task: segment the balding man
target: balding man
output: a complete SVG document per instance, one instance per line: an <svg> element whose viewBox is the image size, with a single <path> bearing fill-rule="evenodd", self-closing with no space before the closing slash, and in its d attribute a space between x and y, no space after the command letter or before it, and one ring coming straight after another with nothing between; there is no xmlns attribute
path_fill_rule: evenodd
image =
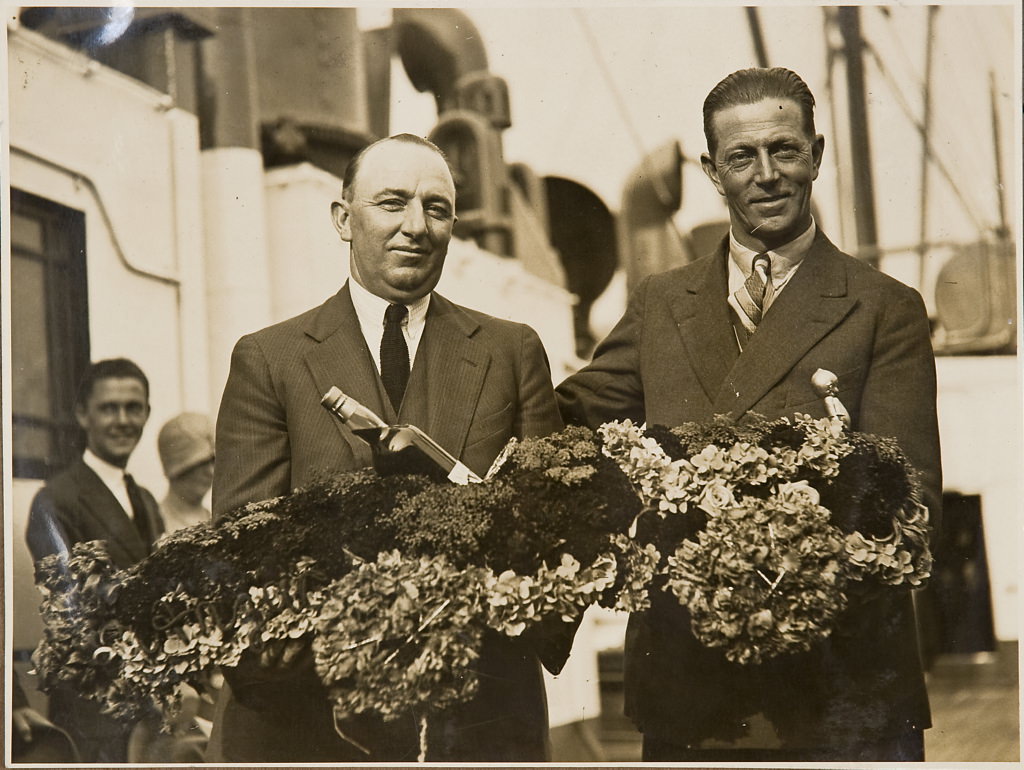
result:
<svg viewBox="0 0 1024 770"><path fill-rule="evenodd" d="M333 221L342 239L350 243L350 280L322 306L243 338L236 345L217 423L213 505L215 517L247 503L285 494L331 472L356 470L373 464L369 447L320 406L321 396L334 385L390 422L415 424L481 476L509 439L550 434L561 427L543 346L533 329L455 305L433 291L441 275L455 220L455 189L449 166L439 149L424 139L404 134L375 142L356 156L345 174L342 199L332 204ZM327 694L308 662L308 644L295 661L261 667L253 663L226 674L234 691L221 701L207 758L215 762L326 762L415 761L418 749L417 732L412 716L387 723L365 715L345 722L341 730L370 750L368 755L337 735ZM548 756L546 704L538 659L528 645L489 635L479 662L481 689L472 702L443 716L444 724L432 732L430 761L544 761Z"/></svg>

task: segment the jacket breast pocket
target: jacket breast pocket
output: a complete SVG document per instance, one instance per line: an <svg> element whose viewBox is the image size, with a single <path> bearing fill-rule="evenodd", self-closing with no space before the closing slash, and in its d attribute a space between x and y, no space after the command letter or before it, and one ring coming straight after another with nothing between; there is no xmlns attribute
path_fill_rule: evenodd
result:
<svg viewBox="0 0 1024 770"><path fill-rule="evenodd" d="M468 436L466 446L467 448L491 438L496 434L510 435L514 417L514 404L510 401L500 410L474 420Z"/></svg>

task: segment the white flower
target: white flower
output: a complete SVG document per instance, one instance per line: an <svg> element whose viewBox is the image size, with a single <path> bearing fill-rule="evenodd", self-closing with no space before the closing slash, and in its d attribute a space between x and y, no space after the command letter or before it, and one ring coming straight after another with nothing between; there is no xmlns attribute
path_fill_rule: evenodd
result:
<svg viewBox="0 0 1024 770"><path fill-rule="evenodd" d="M503 630L505 634L511 637L516 637L522 634L526 627L526 622L518 622L504 626Z"/></svg>
<svg viewBox="0 0 1024 770"><path fill-rule="evenodd" d="M815 506L820 505L820 494L815 488L811 487L807 480L801 480L796 482L784 482L779 484L776 493L776 497L783 503L787 503L797 505L804 504Z"/></svg>
<svg viewBox="0 0 1024 770"><path fill-rule="evenodd" d="M561 556L561 565L555 569L555 575L562 580L572 580L580 570L581 564L570 554L566 553Z"/></svg>
<svg viewBox="0 0 1024 770"><path fill-rule="evenodd" d="M720 515L736 508L738 505L730 485L723 480L716 478L707 483L699 496L698 507L712 516Z"/></svg>

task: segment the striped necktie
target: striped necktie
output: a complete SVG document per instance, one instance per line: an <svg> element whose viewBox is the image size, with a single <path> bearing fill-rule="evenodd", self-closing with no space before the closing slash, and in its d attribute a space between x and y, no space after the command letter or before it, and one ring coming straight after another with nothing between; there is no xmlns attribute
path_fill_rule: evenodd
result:
<svg viewBox="0 0 1024 770"><path fill-rule="evenodd" d="M752 334L763 317L766 298L770 297L772 292L771 277L771 262L768 253L760 253L755 256L752 262L752 268L742 287L733 294L745 314L744 325Z"/></svg>

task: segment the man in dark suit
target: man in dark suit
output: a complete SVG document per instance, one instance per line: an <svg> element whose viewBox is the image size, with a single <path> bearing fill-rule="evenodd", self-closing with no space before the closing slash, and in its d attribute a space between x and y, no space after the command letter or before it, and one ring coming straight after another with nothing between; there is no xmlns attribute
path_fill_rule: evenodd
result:
<svg viewBox="0 0 1024 770"><path fill-rule="evenodd" d="M481 476L509 438L545 435L561 427L543 346L533 329L460 307L433 292L441 274L455 219L455 190L449 167L437 147L415 136L400 135L371 144L352 161L345 175L342 199L331 206L334 223L342 239L350 243L350 281L320 307L240 339L235 348L217 422L218 463L213 488L214 517L250 502L284 494L329 473L359 469L373 464L368 446L320 406L321 396L334 385L390 422L415 424ZM328 698L309 664L309 644L274 649L225 673L231 688L220 700L207 758L211 761L273 762L320 761L416 761L418 742L412 717L386 723L367 715L344 721L342 732L370 751L365 753L337 735ZM471 703L432 721L430 761L541 761L547 757L547 714L540 667L529 645L487 635L479 664L481 689ZM557 669L565 656L545 664Z"/></svg>
<svg viewBox="0 0 1024 770"><path fill-rule="evenodd" d="M150 414L148 379L138 366L125 358L103 360L90 365L80 385L75 408L76 419L86 435L86 447L83 456L48 481L32 500L27 529L27 542L34 561L51 554L67 554L76 542L103 540L114 564L123 570L147 556L155 539L164 531L155 498L124 471ZM50 694L49 719L68 732L79 749L83 762L125 762L130 726L101 714L97 703L83 699L70 689L62 688Z"/></svg>
<svg viewBox="0 0 1024 770"><path fill-rule="evenodd" d="M838 396L850 413L854 430L894 437L920 473L933 527L937 526L941 487L934 361L926 312L919 293L836 249L815 224L810 209L811 188L822 159L825 139L814 131L812 94L795 72L776 68L740 70L721 81L704 101L704 125L709 151L702 156L703 169L728 204L732 229L715 254L645 280L630 299L623 318L595 352L593 362L557 388L565 421L596 425L616 418L672 426L724 414L739 422L752 412L772 418L802 413L825 417L825 405L810 384L818 367L838 374ZM931 723L917 646L911 595L894 592L846 612L831 636L806 653L748 666L727 662L721 652L700 645L690 631L689 614L670 596L659 591L650 610L630 617L626 638L626 710L644 734L644 759L655 761L886 761L923 759L922 731Z"/></svg>

